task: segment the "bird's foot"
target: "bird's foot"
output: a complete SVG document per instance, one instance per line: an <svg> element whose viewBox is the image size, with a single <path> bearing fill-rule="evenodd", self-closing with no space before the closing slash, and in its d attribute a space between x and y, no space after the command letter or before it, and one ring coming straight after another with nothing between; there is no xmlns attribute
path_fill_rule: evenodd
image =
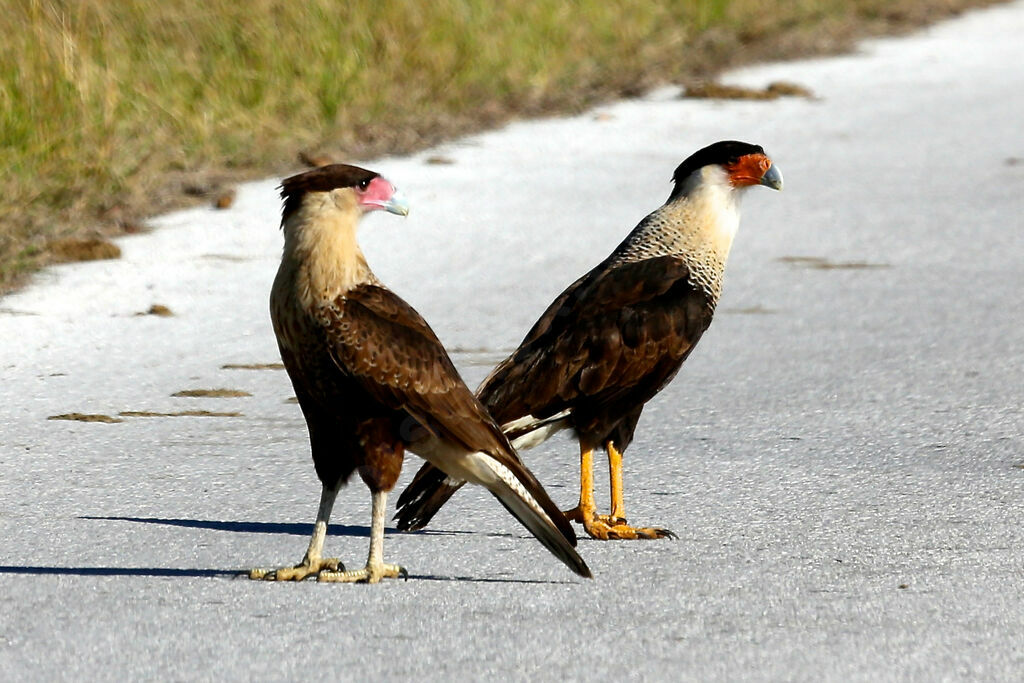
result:
<svg viewBox="0 0 1024 683"><path fill-rule="evenodd" d="M600 520L608 524L614 524L618 522L626 523L624 519L613 517L610 515L602 515L592 511L586 513L578 504L576 507L562 512L568 521L584 524L585 520L596 519Z"/></svg>
<svg viewBox="0 0 1024 683"><path fill-rule="evenodd" d="M257 568L250 571L249 578L253 580L278 581L301 581L313 575L318 575L323 572L344 572L344 567L337 558L323 558L311 560L307 557L300 564L293 567L286 567L275 569L267 569Z"/></svg>
<svg viewBox="0 0 1024 683"><path fill-rule="evenodd" d="M589 519L582 522L585 530L590 537L599 540L624 540L645 539L676 538L675 534L668 529L657 527L634 527L629 525L624 518L614 517L607 515L595 515Z"/></svg>
<svg viewBox="0 0 1024 683"><path fill-rule="evenodd" d="M317 582L353 582L376 583L385 578L399 578L408 579L408 572L403 566L390 564L368 564L364 569L345 571L325 571L318 573Z"/></svg>
<svg viewBox="0 0 1024 683"><path fill-rule="evenodd" d="M584 513L580 506L578 505L571 509L562 511L562 513L568 521L572 522L583 523L584 517Z"/></svg>
<svg viewBox="0 0 1024 683"><path fill-rule="evenodd" d="M562 512L568 521L585 524L585 520L598 520L610 526L618 524L626 524L626 519L609 515L598 514L592 511L588 513L578 506Z"/></svg>

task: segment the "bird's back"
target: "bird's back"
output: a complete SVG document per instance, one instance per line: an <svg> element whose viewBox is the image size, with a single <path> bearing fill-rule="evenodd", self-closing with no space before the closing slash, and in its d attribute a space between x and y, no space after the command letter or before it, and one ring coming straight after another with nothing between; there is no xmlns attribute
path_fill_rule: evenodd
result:
<svg viewBox="0 0 1024 683"><path fill-rule="evenodd" d="M529 415L542 420L569 410L575 429L603 439L621 418L653 397L674 375L710 323L715 305L714 299L695 277L691 262L683 255L652 251L636 254L632 247L638 232L646 229L649 217L611 256L565 290L551 304L512 355L496 367L478 390L478 395L498 422L506 425Z"/></svg>

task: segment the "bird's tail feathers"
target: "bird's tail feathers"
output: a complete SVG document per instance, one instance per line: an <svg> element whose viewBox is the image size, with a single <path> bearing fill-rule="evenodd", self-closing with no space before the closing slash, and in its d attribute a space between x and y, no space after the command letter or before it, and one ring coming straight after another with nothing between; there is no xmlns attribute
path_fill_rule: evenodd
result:
<svg viewBox="0 0 1024 683"><path fill-rule="evenodd" d="M394 518L400 531L414 531L426 527L433 517L455 492L464 485L465 481L448 475L443 471L429 462L425 462L413 479L400 495L397 502L397 508Z"/></svg>
<svg viewBox="0 0 1024 683"><path fill-rule="evenodd" d="M394 518L400 531L415 531L425 528L436 514L466 482L449 474L427 461L420 468L412 481L403 491L397 500L397 508ZM568 410L545 418L540 418L530 415L508 422L501 427L515 451L535 447L555 433L568 426Z"/></svg>
<svg viewBox="0 0 1024 683"><path fill-rule="evenodd" d="M485 453L476 453L477 464L490 471L494 475L481 482L525 528L529 531L554 555L577 574L586 578L592 578L592 574L584 561L575 550L576 536L570 524L533 475L515 459L500 459Z"/></svg>

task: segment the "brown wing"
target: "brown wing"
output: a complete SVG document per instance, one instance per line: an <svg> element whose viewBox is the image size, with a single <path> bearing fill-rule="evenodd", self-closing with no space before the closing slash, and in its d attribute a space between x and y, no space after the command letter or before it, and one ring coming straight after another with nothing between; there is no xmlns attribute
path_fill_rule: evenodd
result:
<svg viewBox="0 0 1024 683"><path fill-rule="evenodd" d="M533 475L519 461L507 439L483 406L464 383L435 334L415 310L391 291L376 285L361 285L319 310L319 318L327 333L331 354L340 370L356 380L376 400L393 410L404 410L434 434L462 445L469 453L484 453L510 472L518 483L518 488L504 482L495 482L491 491L541 542L577 572L589 576L589 570L572 548L577 541L570 525ZM524 501L524 489L544 511L546 518L539 517Z"/></svg>
<svg viewBox="0 0 1024 683"><path fill-rule="evenodd" d="M548 308L527 335L517 350L494 370L477 392L497 422L504 424L528 415L543 419L571 408L573 423L581 437L597 444L610 435L625 450L644 404L671 379L710 322L714 306L710 297L692 283L689 269L680 258L664 257L614 266L605 262L571 285ZM412 530L424 527L462 484L427 463L400 496L395 517L401 530Z"/></svg>
<svg viewBox="0 0 1024 683"><path fill-rule="evenodd" d="M464 383L437 337L422 317L407 303L387 288L364 283L317 310L317 316L326 333L331 355L341 370L356 380L375 399L393 410L405 410L431 432L461 444L469 450L493 453L510 451L507 440L480 403Z"/></svg>
<svg viewBox="0 0 1024 683"><path fill-rule="evenodd" d="M625 264L603 263L568 288L549 307L528 334L517 350L494 370L478 391L478 395L498 422L503 423L528 415L546 417L568 409L590 413L628 412L647 401L669 381L709 324L714 306L707 294L693 283L689 268L681 258L666 256Z"/></svg>

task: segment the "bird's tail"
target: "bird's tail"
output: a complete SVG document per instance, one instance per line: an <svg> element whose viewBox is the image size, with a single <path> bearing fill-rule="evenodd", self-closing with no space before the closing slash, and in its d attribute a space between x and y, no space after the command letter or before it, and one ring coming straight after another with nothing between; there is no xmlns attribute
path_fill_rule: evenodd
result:
<svg viewBox="0 0 1024 683"><path fill-rule="evenodd" d="M516 458L512 448L495 453L469 452L459 449L441 449L419 453L439 466L425 465L400 498L397 518L401 530L419 529L450 495L467 481L484 486L501 502L503 506L555 556L576 573L591 579L592 574L584 561L575 550L577 538L570 524L536 478ZM426 517L415 516L424 509L429 511ZM444 483L449 479L456 483L452 487ZM448 476L442 469L454 473Z"/></svg>
<svg viewBox="0 0 1024 683"><path fill-rule="evenodd" d="M477 453L472 455L477 461L478 469L487 469L493 475L482 477L480 482L499 500L505 508L553 554L574 572L586 578L593 578L589 568L575 549L576 535L568 521L537 480L521 463L511 458L499 459L485 453Z"/></svg>
<svg viewBox="0 0 1024 683"><path fill-rule="evenodd" d="M415 531L426 527L434 516L466 482L449 475L427 461L418 471L412 481L401 493L397 502L397 510L394 518L400 531ZM502 425L502 429L517 451L535 447L561 429L566 428L568 410L540 420L531 415Z"/></svg>
<svg viewBox="0 0 1024 683"><path fill-rule="evenodd" d="M425 462L421 467L410 484L403 490L398 499L395 517L399 531L414 531L426 527L433 517L455 492L463 486L465 482L449 475L429 462Z"/></svg>

